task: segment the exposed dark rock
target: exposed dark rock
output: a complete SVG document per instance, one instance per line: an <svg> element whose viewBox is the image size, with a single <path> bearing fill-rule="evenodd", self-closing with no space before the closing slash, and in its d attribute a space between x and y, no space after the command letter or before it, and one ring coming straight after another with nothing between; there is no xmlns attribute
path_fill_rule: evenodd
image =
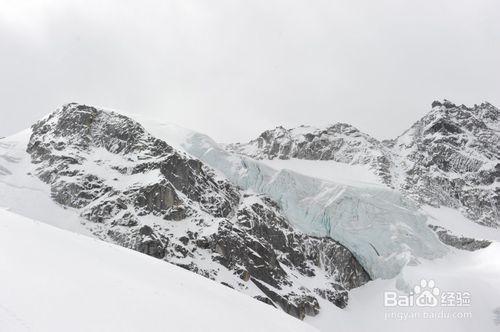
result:
<svg viewBox="0 0 500 332"><path fill-rule="evenodd" d="M165 247L163 243L155 233L151 227L144 225L139 230L139 235L137 247L137 250L148 255L158 258L163 258L165 255Z"/></svg>
<svg viewBox="0 0 500 332"><path fill-rule="evenodd" d="M275 307L276 307L272 301L268 297L257 295L258 296L254 296L254 298L262 302L272 306Z"/></svg>
<svg viewBox="0 0 500 332"><path fill-rule="evenodd" d="M306 315L313 316L318 315L320 307L317 299L312 296L306 295L294 296L296 295L292 294L286 296L282 296L272 290L261 282L253 278L252 277L252 282L269 298L275 303L279 305L285 312L293 316L302 320L304 319Z"/></svg>
<svg viewBox="0 0 500 332"><path fill-rule="evenodd" d="M158 241L154 239L145 239L138 244L137 250L148 255L158 258L163 258L165 255L165 251L161 243L161 242Z"/></svg>
<svg viewBox="0 0 500 332"><path fill-rule="evenodd" d="M148 186L139 188L135 200L135 206L143 211L138 214L160 213L164 212L183 203L180 199L179 199L175 190L170 183L166 181L164 181Z"/></svg>
<svg viewBox="0 0 500 332"><path fill-rule="evenodd" d="M181 236L179 239L182 243L183 245L187 245L189 241L189 238L185 236Z"/></svg>
<svg viewBox="0 0 500 332"><path fill-rule="evenodd" d="M440 120L433 124L430 128L426 130L425 134L431 134L436 133L438 132L444 134L442 135L447 135L458 134L463 132L458 126L453 123L448 121Z"/></svg>
<svg viewBox="0 0 500 332"><path fill-rule="evenodd" d="M225 282L221 282L221 284L232 289L233 289L235 288L231 285Z"/></svg>
<svg viewBox="0 0 500 332"><path fill-rule="evenodd" d="M204 237L197 240L196 241L196 245L201 248L203 249L207 249L211 246L211 242L208 238Z"/></svg>
<svg viewBox="0 0 500 332"><path fill-rule="evenodd" d="M435 231L441 241L446 244L461 250L474 251L488 247L492 242L485 240L479 240L471 238L453 235L450 231L442 227L433 225L429 225L430 228Z"/></svg>

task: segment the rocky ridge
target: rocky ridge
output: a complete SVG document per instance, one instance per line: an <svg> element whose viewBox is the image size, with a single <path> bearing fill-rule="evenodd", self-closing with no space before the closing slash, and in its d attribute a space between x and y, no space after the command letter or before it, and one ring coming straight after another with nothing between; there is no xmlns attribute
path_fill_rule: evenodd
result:
<svg viewBox="0 0 500 332"><path fill-rule="evenodd" d="M500 110L489 103L484 103L470 107L462 105L458 106L448 101L435 101L432 105L432 110L401 135L393 140L379 141L349 125L340 123L322 129L306 126L290 129L280 127L264 132L256 139L244 144L239 143L226 145L226 150L258 159L288 159L331 160L343 163L368 165L372 170L388 187L397 189L410 198L421 204L452 207L460 210L464 215L477 223L493 227L500 227Z"/></svg>
<svg viewBox="0 0 500 332"><path fill-rule="evenodd" d="M277 204L267 196L244 191L230 183L221 175L200 161L171 147L168 143L152 136L138 123L122 115L75 103L66 105L34 125L27 149L34 165L33 174L50 186L53 199L61 205L74 210L86 220L85 225L95 236L173 263L251 295L264 302L280 307L288 313L301 319L308 315L316 315L320 309L318 298L323 298L340 307L345 307L348 300L348 290L366 283L371 278L350 251L331 238L309 236L293 229Z"/></svg>
<svg viewBox="0 0 500 332"><path fill-rule="evenodd" d="M500 227L500 110L488 103L469 107L462 105L458 106L446 100L442 102L435 101L432 105L432 110L405 132L390 143L396 165L402 170L403 176L397 179L397 185L410 197L424 204L435 206L445 206L459 209L464 215L477 223L493 227Z"/></svg>
<svg viewBox="0 0 500 332"><path fill-rule="evenodd" d="M384 183L391 184L391 176L390 172L391 162L389 154L382 143L348 124L342 123L337 123L323 128L305 126L289 129L280 126L264 132L256 139L246 144L237 143L225 145L228 151L245 155L258 160L265 159L287 159L328 160L351 164L369 164L376 174L380 176Z"/></svg>

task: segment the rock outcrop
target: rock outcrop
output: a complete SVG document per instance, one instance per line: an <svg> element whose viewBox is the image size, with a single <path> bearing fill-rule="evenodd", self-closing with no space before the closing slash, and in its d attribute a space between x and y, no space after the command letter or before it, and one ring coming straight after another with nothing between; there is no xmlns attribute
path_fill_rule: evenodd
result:
<svg viewBox="0 0 500 332"><path fill-rule="evenodd" d="M433 225L429 225L430 228L435 231L441 241L446 244L461 250L474 251L488 247L491 243L491 241L485 240L480 240L472 238L462 236L458 236L454 234L450 231L442 227Z"/></svg>
<svg viewBox="0 0 500 332"><path fill-rule="evenodd" d="M81 215L87 228L97 237L173 263L276 306L301 319L306 315L316 315L320 310L318 296L340 307L346 307L348 299L348 290L366 283L371 278L350 251L332 239L308 236L293 229L276 203L266 196L243 191L197 159L175 149L167 143L152 136L138 123L123 115L79 104L69 104L33 125L27 150L35 167L34 174L50 186L53 199L62 206L73 209Z"/></svg>
<svg viewBox="0 0 500 332"><path fill-rule="evenodd" d="M331 160L344 163L369 165L376 174L380 176L384 183L391 185L390 165L391 161L388 152L382 143L352 126L344 123L337 123L324 128L320 128L309 126L301 126L290 130L280 126L264 132L256 139L246 144L235 143L226 146L227 150L257 159L289 159L293 158L311 160Z"/></svg>
<svg viewBox="0 0 500 332"><path fill-rule="evenodd" d="M434 101L432 110L403 134L390 143L396 165L403 171L404 176L398 179L398 186L410 197L422 203L434 206L445 206L459 209L464 215L477 223L493 227L500 227L500 110L488 103L467 107L463 105L458 106L446 100L442 102Z"/></svg>

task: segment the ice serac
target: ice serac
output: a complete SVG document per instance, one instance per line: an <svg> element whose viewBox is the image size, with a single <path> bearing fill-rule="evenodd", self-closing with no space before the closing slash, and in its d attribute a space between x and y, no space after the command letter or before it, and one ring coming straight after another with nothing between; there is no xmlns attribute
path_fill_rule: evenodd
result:
<svg viewBox="0 0 500 332"><path fill-rule="evenodd" d="M207 136L197 133L186 134L186 141L183 147L190 153L224 174L231 182L248 190L264 193L277 202L292 224L306 234L331 237L346 246L358 259L373 278L390 278L398 274L403 266L417 263L419 258L429 258L441 257L447 250L434 233L426 225L426 219L418 210L416 206L397 192L388 188L355 187L305 176L286 170L277 171L253 159L228 152ZM168 132L161 133L161 129L157 129L156 134L168 138Z"/></svg>
<svg viewBox="0 0 500 332"><path fill-rule="evenodd" d="M396 184L405 194L422 203L434 206L445 206L459 209L468 218L481 224L494 227L500 227L500 110L488 103L468 107L463 105L458 106L449 101L434 101L432 110L399 137L390 143L396 165L402 170Z"/></svg>
<svg viewBox="0 0 500 332"><path fill-rule="evenodd" d="M370 277L363 267L346 247L327 236L317 237L308 235L294 229L278 204L268 195L242 190L217 170L149 133L142 125L126 116L89 106L73 103L64 106L32 126L27 151L32 162L30 172L50 186L52 198L58 203L80 215L85 226L93 235L103 240L118 244L170 262L276 306L300 319L320 313L319 298L323 298L339 307L346 307L348 299L348 291L369 281Z"/></svg>

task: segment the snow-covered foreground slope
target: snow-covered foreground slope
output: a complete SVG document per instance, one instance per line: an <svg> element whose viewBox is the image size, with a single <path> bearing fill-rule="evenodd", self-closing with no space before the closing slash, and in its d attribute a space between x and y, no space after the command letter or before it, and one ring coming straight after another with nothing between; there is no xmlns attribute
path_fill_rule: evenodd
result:
<svg viewBox="0 0 500 332"><path fill-rule="evenodd" d="M325 308L318 316L305 320L323 331L330 331L334 325L338 331L383 331L387 332L412 331L418 332L422 331L459 332L477 331L486 332L500 331L500 230L476 224L462 216L459 211L448 208L436 208L425 206L424 211L429 214L431 223L449 228L455 234L467 237L491 240L492 244L486 248L472 252L453 249L444 257L432 260L422 260L420 264L415 266L406 266L399 275L392 279L377 279L351 291L349 306L343 310L332 307ZM403 298L407 297L422 280L433 281L439 293L436 297L440 304L433 307L407 306L384 306L384 296L385 292L394 293ZM470 300L470 305L458 305L465 294ZM450 303L441 303L443 296Z"/></svg>
<svg viewBox="0 0 500 332"><path fill-rule="evenodd" d="M0 331L224 331L312 331L313 328L294 318L267 305L207 279L167 263L130 250L52 227L26 218L0 208Z"/></svg>
<svg viewBox="0 0 500 332"><path fill-rule="evenodd" d="M340 331L438 331L442 332L475 331L487 332L500 331L500 242L494 242L489 247L473 252L454 250L443 258L423 262L417 266L407 266L398 278L387 280L376 280L352 291L349 307L344 310L337 310L329 307L309 322L323 331L327 331L334 325ZM439 302L445 297L450 303L440 303L433 307L405 306L388 307L384 305L384 292L395 292L400 296L407 296L423 280L433 280L440 293L436 297ZM460 305L459 296L470 298L470 305ZM499 232L495 232L495 237L500 236ZM468 226L462 225L465 231Z"/></svg>

